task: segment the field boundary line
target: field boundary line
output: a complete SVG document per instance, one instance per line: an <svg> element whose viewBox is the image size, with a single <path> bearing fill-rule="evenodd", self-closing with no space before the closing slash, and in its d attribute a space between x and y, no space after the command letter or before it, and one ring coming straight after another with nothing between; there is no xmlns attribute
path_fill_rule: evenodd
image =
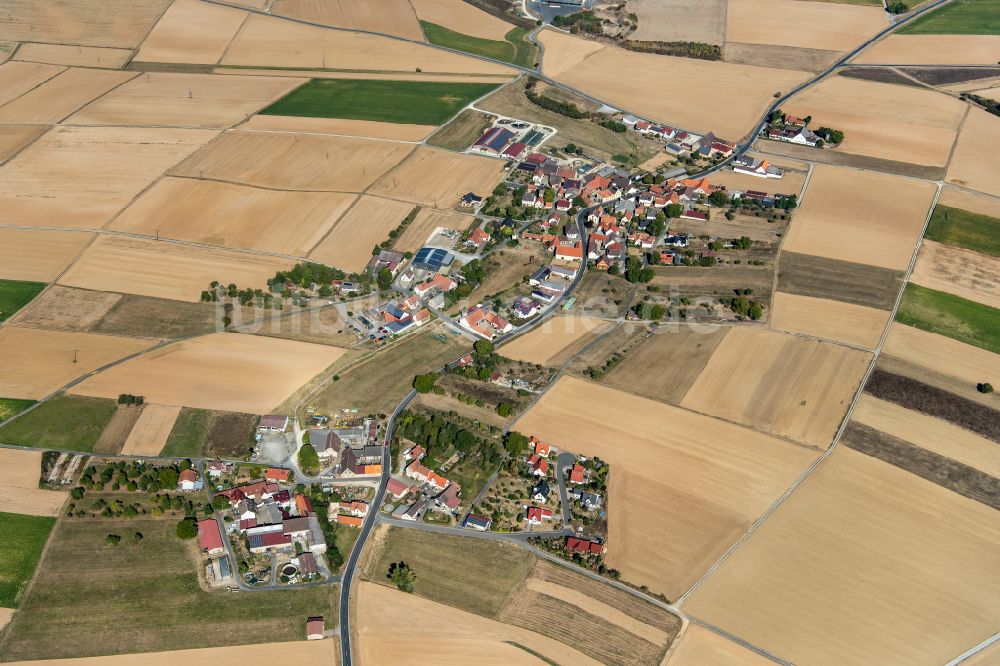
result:
<svg viewBox="0 0 1000 666"><path fill-rule="evenodd" d="M822 463L832 455L837 448L843 435L864 392L865 385L875 369L882 348L888 336L903 298L906 286L917 260L923 239L942 189L942 184L937 182L935 195L929 207L921 233L917 240L908 266L886 325L876 347L872 352L872 358L852 401L830 446L812 463L803 472L783 494L762 514L753 522L746 532L723 553L687 591L679 597L676 603L678 607L712 575L724 564L726 560L748 540L753 534L815 470Z"/></svg>
<svg viewBox="0 0 1000 666"><path fill-rule="evenodd" d="M222 66L222 62L228 54L232 46L243 31L245 27L250 15L249 11L244 10L244 15L239 27L234 33L224 48L222 53L218 59L214 64L216 66Z"/></svg>
<svg viewBox="0 0 1000 666"><path fill-rule="evenodd" d="M359 194L358 192L339 190L311 189L283 188L242 182L228 179L220 178L189 175L170 174L166 174L159 179L169 178L198 181L230 185L268 192L282 192L296 194L348 194L355 195Z"/></svg>
<svg viewBox="0 0 1000 666"><path fill-rule="evenodd" d="M44 85L70 69L70 67L65 65L52 65L48 63L29 63L32 64L39 64L63 68L61 69L15 97L3 103L0 108L16 101L28 94L38 89ZM16 52L16 49L4 64L11 62L22 62L11 60ZM36 123L39 124L53 124L51 123Z"/></svg>
<svg viewBox="0 0 1000 666"><path fill-rule="evenodd" d="M948 172L957 149L960 137L966 123L973 107L971 103L966 102L966 108L962 119L956 132L955 140L953 141L944 169L944 173L940 182L947 182Z"/></svg>
<svg viewBox="0 0 1000 666"><path fill-rule="evenodd" d="M140 72L135 72L134 76L130 76L107 91L99 95L95 98L75 109L52 124L55 125L60 125L72 116L94 103L113 92L122 86L130 82L142 74ZM95 68L96 71L119 71L124 73L129 70L104 70Z"/></svg>

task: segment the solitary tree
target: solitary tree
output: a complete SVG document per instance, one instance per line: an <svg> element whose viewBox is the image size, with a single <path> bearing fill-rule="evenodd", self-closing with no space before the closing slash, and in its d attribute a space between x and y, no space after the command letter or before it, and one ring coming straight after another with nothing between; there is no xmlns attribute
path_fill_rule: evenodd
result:
<svg viewBox="0 0 1000 666"><path fill-rule="evenodd" d="M993 386L989 383L977 383L977 391L984 394L989 394L994 392Z"/></svg>
<svg viewBox="0 0 1000 666"><path fill-rule="evenodd" d="M391 563L387 577L394 583L399 590L412 593L416 575L405 562L401 561L397 563Z"/></svg>
<svg viewBox="0 0 1000 666"><path fill-rule="evenodd" d="M316 474L319 470L319 457L314 447L310 444L306 444L300 448L298 455L298 462L301 469L306 473L312 475Z"/></svg>
<svg viewBox="0 0 1000 666"><path fill-rule="evenodd" d="M190 517L186 517L179 522L176 529L176 533L179 539L190 540L197 536L198 532L197 524L194 518Z"/></svg>

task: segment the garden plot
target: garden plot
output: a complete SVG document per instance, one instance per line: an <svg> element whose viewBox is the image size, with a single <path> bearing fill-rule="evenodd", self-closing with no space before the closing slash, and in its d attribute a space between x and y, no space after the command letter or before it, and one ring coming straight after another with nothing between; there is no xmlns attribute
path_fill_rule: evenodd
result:
<svg viewBox="0 0 1000 666"><path fill-rule="evenodd" d="M175 0L160 19L143 43L134 59L138 62L177 63L217 63L222 57L227 47L245 20L248 12L194 0Z"/></svg>
<svg viewBox="0 0 1000 666"><path fill-rule="evenodd" d="M6 359L0 370L0 395L31 399L43 398L75 379L114 361L151 347L157 341L148 339L128 338L85 333L50 331L5 325L0 331L0 347Z"/></svg>
<svg viewBox="0 0 1000 666"><path fill-rule="evenodd" d="M255 186L279 189L350 192L359 192L368 188L379 178L413 151L412 145L358 138L286 133L231 131L224 134L171 172L176 175L231 181Z"/></svg>
<svg viewBox="0 0 1000 666"><path fill-rule="evenodd" d="M245 76L154 72L142 74L82 109L68 119L68 123L95 125L156 125L223 128L233 126L302 83L301 79L281 77Z"/></svg>
<svg viewBox="0 0 1000 666"><path fill-rule="evenodd" d="M280 16L285 16L326 25L393 35L423 42L423 35L415 13L408 0L381 0L377 5L363 0L274 0L269 13Z"/></svg>
<svg viewBox="0 0 1000 666"><path fill-rule="evenodd" d="M102 291L115 291L167 299L198 301L202 292L214 279L226 284L235 283L241 288L263 288L276 272L289 269L293 262L288 259L209 248L185 246L167 242L115 236L103 236L92 244L59 280L62 285Z"/></svg>
<svg viewBox="0 0 1000 666"><path fill-rule="evenodd" d="M882 174L816 164L803 202L796 214L783 244L783 250L901 270L908 267L918 240L922 232L935 191L933 184Z"/></svg>
<svg viewBox="0 0 1000 666"><path fill-rule="evenodd" d="M981 109L972 108L961 131L947 173L946 180L951 183L1000 197L1000 162L996 158L1000 148L1000 124L996 117Z"/></svg>
<svg viewBox="0 0 1000 666"><path fill-rule="evenodd" d="M739 327L730 330L680 404L684 407L743 424L824 449L830 444L859 386L871 356L861 351L832 344L760 329Z"/></svg>
<svg viewBox="0 0 1000 666"><path fill-rule="evenodd" d="M542 70L549 76L644 116L704 133L711 131L724 138L736 140L748 133L772 101L774 92L789 90L809 76L804 72L633 52L613 46L607 46L547 29L538 36L546 51ZM741 104L731 104L733 99L741 99Z"/></svg>
<svg viewBox="0 0 1000 666"><path fill-rule="evenodd" d="M95 235L84 232L57 232L20 229L0 229L0 279L6 279L47 282L58 276Z"/></svg>
<svg viewBox="0 0 1000 666"><path fill-rule="evenodd" d="M992 635L1000 621L1000 580L992 574L1000 564L1000 513L897 468L847 448L839 448L685 602L685 609L699 618L794 663L827 664L942 664Z"/></svg>
<svg viewBox="0 0 1000 666"><path fill-rule="evenodd" d="M360 196L357 200L315 248L309 254L310 259L324 262L350 272L362 272L371 259L373 247L386 240L390 231L396 228L405 217L414 209L412 204L369 196Z"/></svg>
<svg viewBox="0 0 1000 666"><path fill-rule="evenodd" d="M562 377L513 428L569 451L600 458L611 464L609 533L606 565L620 570L623 579L676 600L818 454L812 451L745 428L634 395L570 377Z"/></svg>
<svg viewBox="0 0 1000 666"><path fill-rule="evenodd" d="M74 394L98 397L115 397L122 393L141 395L149 402L161 405L182 406L260 414L267 413L294 391L332 363L345 352L340 348L259 336L218 333L181 342L144 355L89 378L71 390Z"/></svg>
<svg viewBox="0 0 1000 666"><path fill-rule="evenodd" d="M226 65L291 67L353 70L383 72L413 72L418 69L425 73L514 74L513 70L503 66L417 44L398 41L387 37L326 29L253 14L246 21L220 63Z"/></svg>
<svg viewBox="0 0 1000 666"><path fill-rule="evenodd" d="M787 102L783 110L801 117L811 116L813 125L830 127L844 131L845 139L836 150L845 153L936 167L945 166L967 107L957 99L918 87L892 85L833 75Z"/></svg>
<svg viewBox="0 0 1000 666"><path fill-rule="evenodd" d="M81 107L134 77L139 75L134 72L124 72L98 69L70 68L14 100L0 107L0 123L38 123L51 124L58 123Z"/></svg>
<svg viewBox="0 0 1000 666"><path fill-rule="evenodd" d="M420 146L407 159L386 174L369 189L367 193L411 202L417 204L445 209L456 206L461 196L470 191L485 194L492 191L503 175L504 162L479 156L460 154Z"/></svg>
<svg viewBox="0 0 1000 666"><path fill-rule="evenodd" d="M305 257L357 198L352 193L298 192L262 189L220 182L168 177L160 180L117 218L110 228L119 231L191 241L224 247L256 249Z"/></svg>
<svg viewBox="0 0 1000 666"><path fill-rule="evenodd" d="M185 158L215 135L213 131L163 128L76 127L55 127L0 168L0 205L8 222L22 225L100 228L170 166Z"/></svg>
<svg viewBox="0 0 1000 666"><path fill-rule="evenodd" d="M871 349L876 346L889 320L889 312L855 304L807 296L775 292L773 296L770 323L772 328L795 333L799 333Z"/></svg>

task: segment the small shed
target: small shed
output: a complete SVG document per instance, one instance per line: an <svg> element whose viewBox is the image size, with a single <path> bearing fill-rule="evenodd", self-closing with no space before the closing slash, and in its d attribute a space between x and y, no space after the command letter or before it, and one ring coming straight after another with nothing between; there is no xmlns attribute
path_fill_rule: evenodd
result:
<svg viewBox="0 0 1000 666"><path fill-rule="evenodd" d="M322 617L312 617L307 620L306 635L307 640L320 640L324 638L325 624Z"/></svg>

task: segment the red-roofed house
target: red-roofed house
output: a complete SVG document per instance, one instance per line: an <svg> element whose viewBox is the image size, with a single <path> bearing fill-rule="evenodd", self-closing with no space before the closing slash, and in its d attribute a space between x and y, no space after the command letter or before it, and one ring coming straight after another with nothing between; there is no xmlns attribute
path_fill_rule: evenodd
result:
<svg viewBox="0 0 1000 666"><path fill-rule="evenodd" d="M313 508L309 497L302 495L295 495L294 501L297 515L302 516L307 516L313 513Z"/></svg>
<svg viewBox="0 0 1000 666"><path fill-rule="evenodd" d="M217 522L213 517L198 521L198 534L200 547L209 555L219 554L224 552L224 548L222 538Z"/></svg>
<svg viewBox="0 0 1000 666"><path fill-rule="evenodd" d="M547 520L552 520L553 514L552 509L531 506L527 507L526 516L527 523L533 525L537 525L542 523Z"/></svg>
<svg viewBox="0 0 1000 666"><path fill-rule="evenodd" d="M583 257L583 245L582 241L572 241L561 239L555 245L555 258L568 261L580 261Z"/></svg>
<svg viewBox="0 0 1000 666"><path fill-rule="evenodd" d="M575 464L572 468L570 474L569 479L571 483L580 484L585 483L585 475L584 468L579 464Z"/></svg>
<svg viewBox="0 0 1000 666"><path fill-rule="evenodd" d="M307 640L321 640L324 638L325 628L325 624L322 617L312 617L307 620L306 635Z"/></svg>
<svg viewBox="0 0 1000 666"><path fill-rule="evenodd" d="M547 459L536 454L529 458L528 463L532 471L532 475L543 477L547 475L549 466Z"/></svg>
<svg viewBox="0 0 1000 666"><path fill-rule="evenodd" d="M599 555L603 552L603 544L591 540L574 537L566 537L565 548L568 552Z"/></svg>
<svg viewBox="0 0 1000 666"><path fill-rule="evenodd" d="M534 453L543 457L547 457L556 450L552 445L544 443L540 440L531 435L530 442L533 447Z"/></svg>
<svg viewBox="0 0 1000 666"><path fill-rule="evenodd" d="M419 445L415 445L404 451L404 459L408 461L411 460L419 460L423 458L426 452L425 452L424 448Z"/></svg>
<svg viewBox="0 0 1000 666"><path fill-rule="evenodd" d="M197 471L193 467L180 472L178 479L177 489L180 491L191 491L200 489L201 485Z"/></svg>
<svg viewBox="0 0 1000 666"><path fill-rule="evenodd" d="M490 240L491 236L482 229L477 227L470 235L465 244L473 245L480 250Z"/></svg>
<svg viewBox="0 0 1000 666"><path fill-rule="evenodd" d="M359 527L362 525L363 519L359 517L342 514L338 514L336 517L336 522L339 524L345 525L353 527Z"/></svg>
<svg viewBox="0 0 1000 666"><path fill-rule="evenodd" d="M504 318L498 315L481 304L468 308L459 323L469 330L489 340L497 336L512 330L513 326Z"/></svg>
<svg viewBox="0 0 1000 666"><path fill-rule="evenodd" d="M445 276L436 273L431 280L414 286L413 290L418 296L423 297L432 292L439 290L445 292L449 291L457 286L457 282Z"/></svg>
<svg viewBox="0 0 1000 666"><path fill-rule="evenodd" d="M394 478L390 477L387 483L386 490L390 494L395 498L398 499L402 498L410 492L411 487L404 483Z"/></svg>
<svg viewBox="0 0 1000 666"><path fill-rule="evenodd" d="M264 477L266 481L274 483L285 483L289 481L292 473L290 469L278 468L271 467L265 471Z"/></svg>

